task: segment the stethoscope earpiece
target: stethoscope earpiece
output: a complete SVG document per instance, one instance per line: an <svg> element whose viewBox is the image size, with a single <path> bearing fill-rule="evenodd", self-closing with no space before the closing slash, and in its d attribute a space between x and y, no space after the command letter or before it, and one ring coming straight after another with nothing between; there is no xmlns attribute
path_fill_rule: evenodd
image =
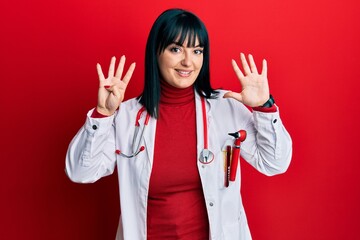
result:
<svg viewBox="0 0 360 240"><path fill-rule="evenodd" d="M116 150L115 153L119 155L123 156L127 158L131 158L136 156L141 152L145 150L145 146L142 146L138 149L139 150L130 155L127 155L123 153L119 150Z"/></svg>

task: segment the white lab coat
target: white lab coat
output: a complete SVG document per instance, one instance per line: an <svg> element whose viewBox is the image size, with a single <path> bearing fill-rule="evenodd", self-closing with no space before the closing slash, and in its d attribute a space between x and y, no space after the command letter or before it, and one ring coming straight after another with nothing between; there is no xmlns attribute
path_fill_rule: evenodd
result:
<svg viewBox="0 0 360 240"><path fill-rule="evenodd" d="M224 149L227 144L233 143L234 139L227 134L242 129L247 130L247 137L241 146L241 156L249 163L259 171L269 176L285 172L289 165L292 153L292 144L290 136L285 129L279 116L279 111L274 113L250 112L244 105L233 99L225 99L221 96L226 92L221 90L218 99L206 99L209 149L215 154L214 162L205 165L198 161L198 168L203 188L210 228L210 240L249 240L251 237L240 193L240 164L238 168L236 182L231 182L228 188L224 188ZM138 156L130 159L114 154L117 149L130 154L134 132L136 115L141 106L135 98L122 103L118 112L112 116L104 118L91 118L92 111L88 113L85 125L79 131L70 144L66 158L66 173L73 182L88 183L94 182L102 177L113 173L115 166L117 166L119 182L121 215L116 239L135 240L146 239L147 200L150 175L153 163L156 123L156 119L151 118L141 141L145 148ZM203 119L200 96L196 93L197 152L199 156L204 146ZM142 129L145 117L145 112L139 121Z"/></svg>

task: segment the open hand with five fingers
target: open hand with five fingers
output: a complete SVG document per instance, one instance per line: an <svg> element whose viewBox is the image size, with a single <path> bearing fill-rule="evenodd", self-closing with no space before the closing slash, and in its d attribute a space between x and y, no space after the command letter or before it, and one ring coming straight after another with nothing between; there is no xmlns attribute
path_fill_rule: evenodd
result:
<svg viewBox="0 0 360 240"><path fill-rule="evenodd" d="M109 77L105 78L100 64L97 64L97 71L99 79L98 101L96 110L101 114L109 116L113 114L120 105L124 98L125 92L128 84L131 78L135 68L135 63L132 63L123 78L121 78L123 73L125 62L125 56L121 56L119 64L115 72L115 68L116 58L112 57L109 68L108 72L108 76Z"/></svg>
<svg viewBox="0 0 360 240"><path fill-rule="evenodd" d="M262 65L262 70L260 74L259 74L252 55L250 54L248 55L249 65L247 61L245 55L241 52L240 57L243 69L243 73L239 68L235 60L232 60L232 65L235 72L239 80L243 90L239 93L233 92L227 92L224 96L224 98L233 98L237 100L250 107L258 107L263 105L269 98L269 88L267 76L267 63L265 59L263 60Z"/></svg>

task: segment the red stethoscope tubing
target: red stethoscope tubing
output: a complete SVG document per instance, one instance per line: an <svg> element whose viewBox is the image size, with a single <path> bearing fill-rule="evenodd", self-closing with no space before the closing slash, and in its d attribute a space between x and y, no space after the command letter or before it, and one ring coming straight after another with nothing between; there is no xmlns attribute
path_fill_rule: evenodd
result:
<svg viewBox="0 0 360 240"><path fill-rule="evenodd" d="M202 110L203 123L204 139L204 149L208 149L208 135L207 120L206 111L205 100L203 97L201 98Z"/></svg>
<svg viewBox="0 0 360 240"><path fill-rule="evenodd" d="M206 109L205 100L202 96L201 100L202 112L203 127L204 143L204 147L202 151L200 152L199 161L204 164L208 164L212 162L214 159L214 155L208 148L208 131L207 118Z"/></svg>
<svg viewBox="0 0 360 240"><path fill-rule="evenodd" d="M136 127L139 127L140 125L139 121L143 112L145 111L145 107L144 106L138 111L135 124ZM146 117L144 123L145 127L147 125L150 117L150 116L147 112Z"/></svg>

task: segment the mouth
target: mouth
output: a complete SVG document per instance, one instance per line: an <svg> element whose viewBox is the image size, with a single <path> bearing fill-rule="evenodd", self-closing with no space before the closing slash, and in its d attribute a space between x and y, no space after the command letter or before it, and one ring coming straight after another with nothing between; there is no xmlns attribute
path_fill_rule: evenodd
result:
<svg viewBox="0 0 360 240"><path fill-rule="evenodd" d="M189 75L193 72L190 70L180 70L176 69L176 72L182 77L186 77L191 76Z"/></svg>

